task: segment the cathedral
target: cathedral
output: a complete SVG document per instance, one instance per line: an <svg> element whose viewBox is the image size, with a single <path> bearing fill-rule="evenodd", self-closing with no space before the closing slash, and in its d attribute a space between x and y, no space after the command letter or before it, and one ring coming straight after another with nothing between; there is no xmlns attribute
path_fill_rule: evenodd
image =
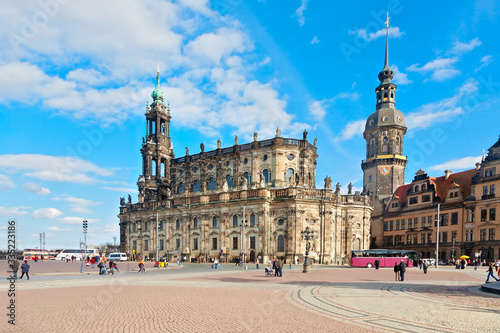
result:
<svg viewBox="0 0 500 333"><path fill-rule="evenodd" d="M372 207L367 193L352 192L352 185L347 195L341 195L339 184L332 190L332 179L326 176L323 188L316 188L317 141L309 142L307 130L303 133L302 138L285 138L278 127L275 137L258 140L258 133L254 133L252 142L240 143L237 136L232 146L224 147L217 140L217 149L206 151L203 142L197 154L190 154L187 147L184 156L175 158L170 134L172 117L169 105L164 104L165 96L160 86L160 76L158 71L156 79L156 87L151 95L153 102L145 108L146 131L140 152L142 156L142 172L137 181L139 193L137 203L132 203L131 197L120 199L120 237L121 251L127 253L130 257L155 258L157 248L160 256L172 261L180 257L190 262L202 262L211 258L222 258L229 263L240 257L251 263L258 258L261 263L273 258L281 258L288 262L303 262L307 246L312 262L327 264L349 264L352 250L369 249ZM315 233L307 241L301 237L306 228ZM379 133L372 131L374 137Z"/></svg>

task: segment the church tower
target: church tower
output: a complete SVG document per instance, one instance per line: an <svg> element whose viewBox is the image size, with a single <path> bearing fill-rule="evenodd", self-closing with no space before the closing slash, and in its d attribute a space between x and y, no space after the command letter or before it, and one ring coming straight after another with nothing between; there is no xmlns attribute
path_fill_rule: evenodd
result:
<svg viewBox="0 0 500 333"><path fill-rule="evenodd" d="M142 174L139 178L138 182L139 194L139 202L158 201L166 199L170 190L171 177L170 172L170 163L171 159L175 158L172 144L170 136L170 108L163 105L164 97L164 93L160 87L160 74L158 69L156 80L156 87L152 93L153 103L150 105L146 105L146 135L143 139L141 151L142 157Z"/></svg>
<svg viewBox="0 0 500 333"><path fill-rule="evenodd" d="M386 32L385 61L383 70L377 75L380 83L375 90L376 94L376 111L371 114L366 121L365 130L363 134L366 141L366 158L362 163L362 167L364 174L364 189L368 190L373 201L384 201L384 199L390 198L397 188L404 184L404 177L405 167L407 163L407 157L403 155L403 139L407 129L403 113L395 108L395 100L396 86L392 81L395 72L389 68L388 53L388 21L387 19Z"/></svg>

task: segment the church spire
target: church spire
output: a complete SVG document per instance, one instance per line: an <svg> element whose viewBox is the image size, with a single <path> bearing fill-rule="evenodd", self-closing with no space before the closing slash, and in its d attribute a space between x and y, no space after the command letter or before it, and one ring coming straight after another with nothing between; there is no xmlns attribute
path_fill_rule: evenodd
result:
<svg viewBox="0 0 500 333"><path fill-rule="evenodd" d="M157 70L156 82L156 86L152 93L151 92L151 96L153 99L153 103L163 103L164 97L164 92L161 90L160 85L160 75L159 66Z"/></svg>
<svg viewBox="0 0 500 333"><path fill-rule="evenodd" d="M389 21L389 17L387 12L386 29L386 37L385 52L385 56L384 67L378 76L379 81L383 84L391 83L394 76L394 72L389 66L389 62L388 58L389 53L388 48L388 39Z"/></svg>
<svg viewBox="0 0 500 333"><path fill-rule="evenodd" d="M386 33L385 54L384 67L378 75L378 77L380 84L376 89L377 102L376 107L377 110L383 108L395 108L395 95L396 85L392 81L394 76L394 72L389 66L389 54L388 41L389 21L389 17L387 13L386 28Z"/></svg>

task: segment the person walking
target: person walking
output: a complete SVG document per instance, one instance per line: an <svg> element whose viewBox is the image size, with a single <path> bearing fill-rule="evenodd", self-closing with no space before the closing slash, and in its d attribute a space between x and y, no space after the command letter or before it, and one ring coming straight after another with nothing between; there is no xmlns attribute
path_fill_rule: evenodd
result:
<svg viewBox="0 0 500 333"><path fill-rule="evenodd" d="M375 265L375 269L377 269L378 271L380 263L379 259L376 259L374 263Z"/></svg>
<svg viewBox="0 0 500 333"><path fill-rule="evenodd" d="M22 273L20 279L22 279L24 275L25 273L29 281L29 272L30 266L27 262L27 260L24 260L24 262L21 266L21 269Z"/></svg>
<svg viewBox="0 0 500 333"><path fill-rule="evenodd" d="M394 266L395 280L398 281L399 281L400 277L399 279L399 267L398 262L395 262Z"/></svg>
<svg viewBox="0 0 500 333"><path fill-rule="evenodd" d="M19 269L20 265L19 261L16 259L15 258L11 266L13 273L15 279L18 279L17 273Z"/></svg>
<svg viewBox="0 0 500 333"><path fill-rule="evenodd" d="M145 271L144 266L144 262L145 261L141 260L138 265L139 267L139 273L144 273Z"/></svg>
<svg viewBox="0 0 500 333"><path fill-rule="evenodd" d="M259 259L257 256L256 261L256 269L259 269Z"/></svg>
<svg viewBox="0 0 500 333"><path fill-rule="evenodd" d="M427 261L423 263L423 270L424 274L427 274L428 266L428 265Z"/></svg>
<svg viewBox="0 0 500 333"><path fill-rule="evenodd" d="M402 261L401 259L401 262L399 266L400 275L401 279L401 281L404 281L404 277L406 270L406 264L403 259Z"/></svg>
<svg viewBox="0 0 500 333"><path fill-rule="evenodd" d="M278 260L275 259L273 262L273 268L275 272L275 276L274 274L275 277L279 276L279 271Z"/></svg>
<svg viewBox="0 0 500 333"><path fill-rule="evenodd" d="M282 277L282 270L284 263L281 259L279 259L277 265L278 267L279 277Z"/></svg>
<svg viewBox="0 0 500 333"><path fill-rule="evenodd" d="M493 271L493 263L490 263L487 271L488 272L487 279L485 283L488 283L489 281L490 276L497 281L500 281L499 279L494 276Z"/></svg>

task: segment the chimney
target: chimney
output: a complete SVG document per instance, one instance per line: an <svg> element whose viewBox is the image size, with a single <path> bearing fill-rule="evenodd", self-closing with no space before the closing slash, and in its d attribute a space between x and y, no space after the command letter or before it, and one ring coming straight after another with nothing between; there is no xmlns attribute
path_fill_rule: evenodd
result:
<svg viewBox="0 0 500 333"><path fill-rule="evenodd" d="M452 173L452 171L448 170L443 171L445 172L445 180L448 180L449 177Z"/></svg>

